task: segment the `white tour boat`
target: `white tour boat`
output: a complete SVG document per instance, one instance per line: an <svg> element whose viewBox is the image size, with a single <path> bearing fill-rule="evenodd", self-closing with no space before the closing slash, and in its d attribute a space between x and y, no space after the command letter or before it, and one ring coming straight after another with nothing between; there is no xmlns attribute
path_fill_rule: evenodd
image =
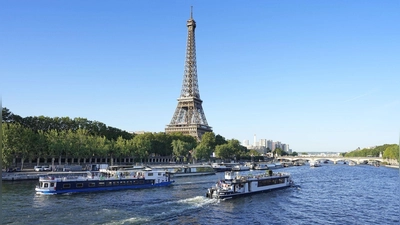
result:
<svg viewBox="0 0 400 225"><path fill-rule="evenodd" d="M258 164L252 169L257 170L268 170L269 168L267 164Z"/></svg>
<svg viewBox="0 0 400 225"><path fill-rule="evenodd" d="M251 168L247 165L236 165L232 167L232 171L249 171L250 169Z"/></svg>
<svg viewBox="0 0 400 225"><path fill-rule="evenodd" d="M320 167L321 165L319 161L317 160L313 160L315 161L310 161L310 163L309 161L310 167Z"/></svg>
<svg viewBox="0 0 400 225"><path fill-rule="evenodd" d="M281 173L274 173L270 170L267 170L265 173L252 175L251 174L245 175L241 175L237 172L225 172L225 179L221 181L218 181L214 187L208 189L205 197L216 199L229 199L240 196L263 192L269 191L277 189L285 188L293 186L293 182L289 173L279 172Z"/></svg>
<svg viewBox="0 0 400 225"><path fill-rule="evenodd" d="M231 171L234 166L239 165L239 163L226 163L222 162L220 163L212 163L211 165L214 169L216 172L220 172Z"/></svg>
<svg viewBox="0 0 400 225"><path fill-rule="evenodd" d="M151 169L166 171L170 174L171 174L171 177L196 176L201 175L214 175L216 172L212 166L210 165L204 164L206 165L200 164L189 164L187 165L161 165L151 166Z"/></svg>

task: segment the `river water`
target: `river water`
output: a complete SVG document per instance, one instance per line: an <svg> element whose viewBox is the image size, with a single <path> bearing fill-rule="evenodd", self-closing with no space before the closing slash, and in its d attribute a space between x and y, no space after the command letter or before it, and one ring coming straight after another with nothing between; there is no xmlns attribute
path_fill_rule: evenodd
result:
<svg viewBox="0 0 400 225"><path fill-rule="evenodd" d="M26 181L2 182L2 224L105 224L109 225L132 224L283 224L400 224L400 177L399 170L384 167L336 165L324 163L321 167L313 168L306 166L283 168L274 171L281 171L290 172L294 181L301 188L291 188L253 195L236 199L223 201L213 200L205 198L205 193L210 186L223 177L223 172L208 176L175 178L175 183L170 187L157 188L140 190L128 190L109 192L85 193L65 195L45 196L36 195L34 191L37 181Z"/></svg>

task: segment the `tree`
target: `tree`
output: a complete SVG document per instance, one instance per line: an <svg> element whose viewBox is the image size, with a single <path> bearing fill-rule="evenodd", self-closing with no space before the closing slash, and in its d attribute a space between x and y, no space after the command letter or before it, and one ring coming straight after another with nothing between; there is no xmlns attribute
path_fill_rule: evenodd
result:
<svg viewBox="0 0 400 225"><path fill-rule="evenodd" d="M395 144L388 146L383 153L382 157L385 158L391 159L395 159L399 160L399 146Z"/></svg>
<svg viewBox="0 0 400 225"><path fill-rule="evenodd" d="M277 148L274 150L274 154L278 156L283 156L288 154L283 150L279 148Z"/></svg>
<svg viewBox="0 0 400 225"><path fill-rule="evenodd" d="M12 166L13 161L16 151L15 145L16 146L18 141L17 137L18 129L19 124L3 123L2 126L2 165L4 165L6 169L7 168Z"/></svg>
<svg viewBox="0 0 400 225"><path fill-rule="evenodd" d="M4 107L2 109L2 121L3 123L7 123L14 122L13 116L14 116L12 112L8 109Z"/></svg>
<svg viewBox="0 0 400 225"><path fill-rule="evenodd" d="M153 150L156 155L165 156L172 155L171 139L170 138L167 134L163 132L158 132L160 133L153 134L153 139L152 144Z"/></svg>
<svg viewBox="0 0 400 225"><path fill-rule="evenodd" d="M174 140L172 141L173 155L176 156L178 158L180 158L187 155L188 151L186 151L188 143L180 140Z"/></svg>
<svg viewBox="0 0 400 225"><path fill-rule="evenodd" d="M209 160L212 153L212 149L206 145L202 143L198 144L200 145L197 145L194 151L194 155L196 159L200 160L202 159Z"/></svg>
<svg viewBox="0 0 400 225"><path fill-rule="evenodd" d="M75 152L71 154L76 158L78 158L78 164L80 164L80 159L82 158L86 158L86 156L90 154L88 145L89 133L86 129L82 128L78 128L74 133L73 138L74 136L74 141L75 147L74 145Z"/></svg>
<svg viewBox="0 0 400 225"><path fill-rule="evenodd" d="M28 157L34 142L34 135L33 131L28 128L26 128L21 125L17 123L7 123L2 125L3 138L3 142L2 161L6 167L10 167L13 163L16 158L21 158L21 169L23 169L24 160Z"/></svg>
<svg viewBox="0 0 400 225"><path fill-rule="evenodd" d="M40 158L47 156L48 156L49 152L48 151L48 143L45 132L40 130L36 133L34 142L32 150L34 151L32 152L31 153L31 157L36 159L37 166L39 166Z"/></svg>
<svg viewBox="0 0 400 225"><path fill-rule="evenodd" d="M224 137L218 134L218 135L215 136L215 144L218 145L227 144L227 142Z"/></svg>
<svg viewBox="0 0 400 225"><path fill-rule="evenodd" d="M223 144L221 145L217 145L215 151L216 156L222 159L227 159L231 158L231 157L233 153L233 152L230 146L228 145L230 144Z"/></svg>
<svg viewBox="0 0 400 225"><path fill-rule="evenodd" d="M95 151L94 155L100 157L107 157L108 153L108 141L106 137L104 136L96 136L95 141Z"/></svg>
<svg viewBox="0 0 400 225"><path fill-rule="evenodd" d="M240 156L243 151L244 154L247 150L247 148L246 148L242 146L241 147L240 141L239 141L235 139L230 139L232 140L228 140L228 145L230 148L232 152L232 156Z"/></svg>
<svg viewBox="0 0 400 225"><path fill-rule="evenodd" d="M141 163L142 161L142 159L146 158L151 150L151 141L144 136L142 135L138 135L133 138L133 139L135 150L135 154L140 160Z"/></svg>
<svg viewBox="0 0 400 225"><path fill-rule="evenodd" d="M63 139L65 136L61 134L64 134L64 132L60 132L60 134L57 130L53 129L46 133L45 134L47 140L48 146L49 155L52 157L52 168L54 168L54 162L56 157L57 157L59 158L58 163L59 161L59 165L61 165L61 158L63 151L64 146Z"/></svg>
<svg viewBox="0 0 400 225"><path fill-rule="evenodd" d="M202 137L201 141L200 143L206 147L212 150L214 150L216 145L216 138L214 133L212 132L206 132Z"/></svg>

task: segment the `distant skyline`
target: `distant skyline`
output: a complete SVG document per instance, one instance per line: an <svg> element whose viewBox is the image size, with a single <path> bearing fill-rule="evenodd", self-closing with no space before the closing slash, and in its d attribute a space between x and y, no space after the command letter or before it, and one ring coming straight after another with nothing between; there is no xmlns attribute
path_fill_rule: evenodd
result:
<svg viewBox="0 0 400 225"><path fill-rule="evenodd" d="M2 106L21 116L82 117L128 131L163 132L171 120L182 88L187 33L186 22L190 16L190 6L193 6L193 17L197 24L196 33L197 66L200 95L207 120L214 132L228 139L252 140L254 133L260 138L288 143L294 152L343 152L371 146L398 143L400 130L400 2L396 0L379 1L367 0L341 1L260 1L176 1L75 1L18 1L4 0L0 9L0 50L0 90Z"/></svg>

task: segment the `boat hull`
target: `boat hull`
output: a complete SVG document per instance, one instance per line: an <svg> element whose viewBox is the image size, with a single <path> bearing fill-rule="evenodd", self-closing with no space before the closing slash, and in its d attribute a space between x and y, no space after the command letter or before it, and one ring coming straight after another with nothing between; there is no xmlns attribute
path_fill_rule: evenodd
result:
<svg viewBox="0 0 400 225"><path fill-rule="evenodd" d="M93 192L110 191L124 190L131 189L142 189L159 187L163 187L170 186L175 181L170 181L168 182L163 182L155 184L151 184L131 185L121 185L109 186L99 187L101 186L93 187L88 187L86 184L86 187L80 188L63 189L57 190L44 190L40 188L35 188L36 193L42 195L54 195L58 194L77 193ZM62 186L62 183L58 183L61 184Z"/></svg>
<svg viewBox="0 0 400 225"><path fill-rule="evenodd" d="M245 193L240 193L230 194L214 196L212 198L225 200L237 198L241 197L248 196L256 194L265 193L277 190L284 189L291 187L290 185L288 186L286 186L278 187L270 189L257 191ZM208 197L210 196L205 196Z"/></svg>
<svg viewBox="0 0 400 225"><path fill-rule="evenodd" d="M164 171L140 170L110 170L103 172L93 172L88 171L84 172L49 173L45 176L39 177L39 184L35 189L37 194L51 195L58 194L88 192L109 191L131 189L140 189L158 187L163 187L171 185L174 181L170 179L170 174Z"/></svg>

